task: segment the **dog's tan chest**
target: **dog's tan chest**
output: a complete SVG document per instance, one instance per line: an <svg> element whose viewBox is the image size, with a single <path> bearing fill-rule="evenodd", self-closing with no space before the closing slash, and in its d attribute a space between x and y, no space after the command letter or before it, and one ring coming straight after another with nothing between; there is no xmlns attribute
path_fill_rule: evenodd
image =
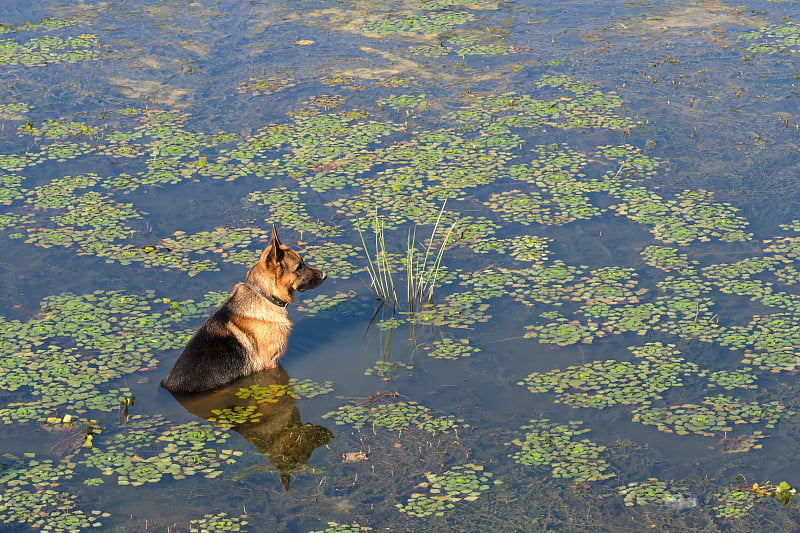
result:
<svg viewBox="0 0 800 533"><path fill-rule="evenodd" d="M279 321L267 320L262 318L237 316L230 321L228 325L229 330L245 349L247 356L246 366L253 372L276 367L278 360L286 350L292 326L288 319Z"/></svg>

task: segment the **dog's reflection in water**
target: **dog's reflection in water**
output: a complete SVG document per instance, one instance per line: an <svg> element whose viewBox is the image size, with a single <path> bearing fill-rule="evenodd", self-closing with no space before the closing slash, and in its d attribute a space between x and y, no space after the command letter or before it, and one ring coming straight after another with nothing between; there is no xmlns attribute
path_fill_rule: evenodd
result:
<svg viewBox="0 0 800 533"><path fill-rule="evenodd" d="M240 389L256 385L265 388L275 385L288 386L289 376L281 366L244 377L214 391L191 394L173 394L186 410L205 419L216 418L214 411L242 406L256 406L261 416L254 422L247 422L236 425L232 428L255 446L258 451L267 455L279 473L284 488L288 491L291 478L291 472L306 462L317 447L327 444L334 437L330 430L322 426L302 422L300 412L291 395L280 395L275 402L256 403L255 399L242 399L235 395Z"/></svg>

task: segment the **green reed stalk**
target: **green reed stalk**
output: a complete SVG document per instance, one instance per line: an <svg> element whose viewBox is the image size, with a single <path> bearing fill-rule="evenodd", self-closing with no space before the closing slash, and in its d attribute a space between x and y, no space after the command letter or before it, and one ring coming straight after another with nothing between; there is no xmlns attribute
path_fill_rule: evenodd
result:
<svg viewBox="0 0 800 533"><path fill-rule="evenodd" d="M407 250L407 280L409 309L413 310L414 302L429 303L432 299L436 281L438 277L447 240L455 227L455 221L445 235L432 266L428 267L428 262L446 204L445 200L436 221L426 248L422 263L415 270L414 258L416 247L414 243L416 234L416 226L410 235Z"/></svg>
<svg viewBox="0 0 800 533"><path fill-rule="evenodd" d="M446 203L445 201L440 211L421 261L417 259L416 236L416 226L408 233L406 251L406 287L408 311L413 312L418 305L428 303L432 300L436 282L440 273L444 251L448 240L457 222L452 224L444 236L438 251L434 254L433 247L438 235ZM370 277L370 287L379 299L396 306L398 302L390 262L390 256L386 247L384 226L376 212L374 223L375 242L373 255L366 243L359 221L357 227L367 261L367 270Z"/></svg>
<svg viewBox="0 0 800 533"><path fill-rule="evenodd" d="M370 277L372 290L375 292L377 297L382 300L397 305L397 299L393 280L386 249L383 224L380 221L376 213L374 222L375 242L375 256L374 260L369 251L369 248L366 244L363 233L359 224L357 222L357 228L367 260L367 269Z"/></svg>

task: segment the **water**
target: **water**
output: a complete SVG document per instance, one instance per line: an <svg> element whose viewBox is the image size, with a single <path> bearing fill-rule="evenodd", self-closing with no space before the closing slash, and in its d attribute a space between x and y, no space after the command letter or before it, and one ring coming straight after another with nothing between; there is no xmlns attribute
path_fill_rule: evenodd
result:
<svg viewBox="0 0 800 533"><path fill-rule="evenodd" d="M41 2L4 5L0 39L0 231L4 252L0 259L0 417L3 421L0 518L4 530L190 531L593 531L797 529L796 503L783 504L799 475L796 459L798 338L797 153L798 26L792 3L687 3L306 2L283 6L257 2ZM296 325L281 370L245 378L209 395L178 400L158 386L189 336L258 257L275 222L284 241L330 275L322 288L303 294L289 311ZM406 305L406 252L434 257L452 224L431 304ZM398 305L382 304L372 292L359 227L374 259L376 215L392 267Z"/></svg>

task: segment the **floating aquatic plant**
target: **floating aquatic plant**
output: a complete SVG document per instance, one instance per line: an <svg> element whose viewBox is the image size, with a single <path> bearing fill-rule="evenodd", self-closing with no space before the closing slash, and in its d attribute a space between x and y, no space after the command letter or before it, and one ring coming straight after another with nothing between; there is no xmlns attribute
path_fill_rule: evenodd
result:
<svg viewBox="0 0 800 533"><path fill-rule="evenodd" d="M450 338L445 338L433 342L432 346L426 348L430 357L441 359L457 359L470 356L482 350L469 344L469 339L460 339L456 341Z"/></svg>
<svg viewBox="0 0 800 533"><path fill-rule="evenodd" d="M751 373L750 369L739 369L732 371L716 371L709 374L708 379L711 387L719 387L727 390L731 390L739 388L748 389L758 389L756 376Z"/></svg>
<svg viewBox="0 0 800 533"><path fill-rule="evenodd" d="M580 196L570 196L566 197L559 194L545 196L537 192L524 192L517 189L501 193L493 193L485 204L492 210L498 212L503 219L509 222L516 222L527 225L534 223L545 225L562 225L582 219L588 219L600 214L600 210L589 203L587 198ZM573 190L572 193L582 192Z"/></svg>
<svg viewBox="0 0 800 533"><path fill-rule="evenodd" d="M289 385L292 396L296 399L311 398L322 395L328 394L334 390L332 381L317 382L310 379L300 379L290 378Z"/></svg>
<svg viewBox="0 0 800 533"><path fill-rule="evenodd" d="M246 388L240 388L235 395L240 398L247 399L251 398L258 403L277 403L283 397L290 397L290 390L288 385L273 384L267 387L259 385L252 385Z"/></svg>
<svg viewBox="0 0 800 533"><path fill-rule="evenodd" d="M397 508L402 512L418 518L424 518L428 516L444 516L445 512L455 509L458 502L471 502L476 500L493 485L502 484L501 480L492 480L493 474L484 470L483 466L470 463L463 465L457 466L440 474L426 473L427 481L417 485L414 489L422 489L426 492L414 492L405 504L396 504Z"/></svg>
<svg viewBox="0 0 800 533"><path fill-rule="evenodd" d="M296 309L312 315L318 315L322 317L338 316L342 316L350 314L356 314L365 308L364 302L357 299L357 293L351 291L346 293L341 292L331 295L318 295L312 298L303 300L303 302L297 305Z"/></svg>
<svg viewBox="0 0 800 533"><path fill-rule="evenodd" d="M332 382L326 381L321 383L308 379L298 379L291 378L288 385L283 385L275 384L265 387L258 385L252 385L246 388L240 388L236 395L238 398L248 399L252 398L257 403L276 403L281 397L288 396L296 399L307 398L312 398L317 396L326 394L334 390Z"/></svg>
<svg viewBox="0 0 800 533"><path fill-rule="evenodd" d="M633 410L633 421L648 425L655 425L660 431L682 435L693 433L705 436L713 436L720 433L732 431L735 424L764 424L764 427L771 428L784 416L792 413L777 401L765 403L746 402L724 394L705 398L701 404L688 404L672 406L664 408L660 407L644 406Z"/></svg>
<svg viewBox="0 0 800 533"><path fill-rule="evenodd" d="M268 206L270 215L267 220L279 220L281 225L296 230L301 234L306 233L322 237L339 235L340 231L337 227L331 226L320 220L312 218L307 212L303 204L300 200L300 192L283 187L276 187L264 192L253 192L248 195L248 199L258 205Z"/></svg>
<svg viewBox="0 0 800 533"><path fill-rule="evenodd" d="M189 533L233 532L246 531L241 527L250 524L247 520L248 515L244 514L237 517L228 516L225 512L214 514L207 514L201 519L194 519L189 521Z"/></svg>
<svg viewBox="0 0 800 533"><path fill-rule="evenodd" d="M599 324L590 321L585 323L575 320L569 320L558 313L554 312L550 312L540 315L544 318L552 320L546 324L525 326L525 330L529 330L525 333L525 338L535 338L541 343L548 343L563 346L580 343L591 343L595 338L604 336L605 332L601 330Z"/></svg>
<svg viewBox="0 0 800 533"><path fill-rule="evenodd" d="M295 80L288 78L267 77L267 78L252 77L247 81L239 85L238 90L241 93L251 94L255 96L266 95L285 90L296 85Z"/></svg>
<svg viewBox="0 0 800 533"><path fill-rule="evenodd" d="M391 430L413 428L433 433L448 432L464 425L464 421L450 416L436 414L429 409L413 401L400 401L392 403L358 404L349 404L341 406L337 410L325 414L322 418L333 418L336 424L351 424L357 429L369 424L386 428Z"/></svg>
<svg viewBox="0 0 800 533"><path fill-rule="evenodd" d="M516 271L516 276L510 277L510 283L507 289L509 294L517 300L529 306L535 306L537 303L559 305L571 299L569 292L569 283L573 281L584 272L583 268L567 264L559 259L550 263L535 264L523 270Z"/></svg>
<svg viewBox="0 0 800 533"><path fill-rule="evenodd" d="M77 36L64 38L53 36L34 38L22 43L9 39L0 40L0 65L22 65L27 67L44 66L49 64L68 63L98 59L100 44L98 37L93 34L82 34Z"/></svg>
<svg viewBox="0 0 800 533"><path fill-rule="evenodd" d="M173 302L177 307L168 307L150 291L143 296L116 291L98 291L92 294L76 295L67 293L51 296L43 300L40 313L26 322L0 318L0 389L12 391L25 389L33 396L23 402L13 402L0 409L0 419L7 423L44 419L57 409L66 408L82 413L91 410L105 411L118 409L122 398L130 396L130 390L123 389L101 392L98 386L127 374L157 366L156 353L162 350L180 348L192 333L179 326L183 321L206 314L218 301L216 294L201 302Z"/></svg>
<svg viewBox="0 0 800 533"><path fill-rule="evenodd" d="M698 498L688 493L687 487L658 480L657 478L649 478L645 481L632 482L618 489L619 494L624 497L625 506L658 505L663 505L677 510L681 510L698 506Z"/></svg>
<svg viewBox="0 0 800 533"><path fill-rule="evenodd" d="M338 279L347 279L351 277L355 274L364 270L363 266L354 262L354 258L359 256L359 248L352 245L339 243L324 243L317 245L311 245L303 246L303 255L307 258L310 263L326 272L331 278Z"/></svg>
<svg viewBox="0 0 800 533"><path fill-rule="evenodd" d="M210 446L225 443L230 435L222 430L197 422L191 422L170 427L165 422L134 417L122 432L115 434L86 453L81 463L88 467L98 468L105 476L115 475L119 485L137 486L149 482L158 482L167 474L178 480L193 475L202 475L208 479L221 475L223 466L236 462L236 457L241 456L242 452L230 449L218 449Z"/></svg>
<svg viewBox="0 0 800 533"><path fill-rule="evenodd" d="M656 268L669 272L676 271L682 274L690 274L695 272L697 262L689 259L687 254L679 252L676 248L664 246L651 245L642 250L641 255L645 263Z"/></svg>
<svg viewBox="0 0 800 533"><path fill-rule="evenodd" d="M549 248L549 244L553 239L531 235L524 235L504 240L498 240L497 247L504 250L508 247L508 253L515 259L521 261L543 261L549 258L552 252Z"/></svg>
<svg viewBox="0 0 800 533"><path fill-rule="evenodd" d="M16 25L4 24L0 25L0 34L24 32L24 31L49 30L53 30L60 29L72 26L76 24L76 20L50 17L46 17L37 22L27 21Z"/></svg>
<svg viewBox="0 0 800 533"><path fill-rule="evenodd" d="M444 32L455 26L474 20L475 16L470 13L446 11L438 12L433 11L426 14L390 17L379 22L365 24L364 32L382 35L404 32L411 32L436 35Z"/></svg>
<svg viewBox="0 0 800 533"><path fill-rule="evenodd" d="M607 472L609 466L604 459L599 457L606 448L587 439L574 438L591 430L579 429L583 422L571 421L566 424L555 424L546 419L530 420L532 425L522 426L521 430L528 430L523 439L515 439L510 443L521 448L509 456L519 463L528 466L539 466L549 468L553 477L574 479L576 482L601 480L613 477L617 474Z"/></svg>
<svg viewBox="0 0 800 533"><path fill-rule="evenodd" d="M796 54L800 53L800 25L792 22L788 22L783 24L771 24L758 29L742 33L740 37L746 41L753 41L745 49L749 52L755 54Z"/></svg>
<svg viewBox="0 0 800 533"><path fill-rule="evenodd" d="M454 328L467 329L478 323L488 322L492 316L485 312L489 309L490 305L468 293L457 293L446 296L443 302L435 303L417 310L409 318L409 322L417 325L436 326L445 326Z"/></svg>
<svg viewBox="0 0 800 533"><path fill-rule="evenodd" d="M755 483L746 487L737 487L718 492L713 496L716 503L713 507L714 514L719 518L731 520L745 518L753 508L756 502L771 498L775 498L786 507L796 494L796 490L784 481L775 486L770 483L763 484Z"/></svg>
<svg viewBox="0 0 800 533"><path fill-rule="evenodd" d="M19 175L11 174L0 175L0 205L10 205L13 201L25 198L24 191L21 186L24 177Z"/></svg>
<svg viewBox="0 0 800 533"><path fill-rule="evenodd" d="M745 489L737 488L732 488L715 494L716 505L713 506L713 511L717 517L725 519L740 519L747 516L754 506L757 496L754 492Z"/></svg>
<svg viewBox="0 0 800 533"><path fill-rule="evenodd" d="M210 412L213 416L207 418L208 421L213 423L217 427L225 429L230 429L240 425L252 423L258 423L263 413L259 412L257 405L250 405L246 406L238 406L221 409L214 409Z"/></svg>
<svg viewBox="0 0 800 533"><path fill-rule="evenodd" d="M87 513L77 508L77 496L45 488L35 491L30 491L17 487L12 487L3 492L0 507L0 523L26 525L36 528L43 533L72 533L87 528L97 528L102 526L101 518L108 518L110 514L94 510Z"/></svg>
<svg viewBox="0 0 800 533"><path fill-rule="evenodd" d="M589 272L589 276L580 279L570 285L568 289L573 300L582 300L590 305L597 302L610 304L635 303L639 301L639 296L646 293L646 289L637 288L636 274L633 269L617 267L603 267Z"/></svg>
<svg viewBox="0 0 800 533"><path fill-rule="evenodd" d="M364 376L376 375L385 379L389 379L394 376L403 372L410 372L414 368L412 364L403 362L387 361L377 361L373 367L369 368L364 371Z"/></svg>
<svg viewBox="0 0 800 533"><path fill-rule="evenodd" d="M708 241L715 237L726 242L745 241L753 236L743 231L747 226L746 220L736 214L738 210L729 204L712 201L713 195L709 192L701 190L695 191L687 190L677 195L675 200L668 200L648 190L640 189L621 189L611 193L622 200L618 205L609 206L619 215L623 215L634 221L650 226L655 237L663 242L685 245L698 241Z"/></svg>
<svg viewBox="0 0 800 533"><path fill-rule="evenodd" d="M346 524L341 524L332 521L327 523L327 527L323 530L316 530L308 533L357 533L371 531L374 529L370 527L362 526L358 523Z"/></svg>
<svg viewBox="0 0 800 533"><path fill-rule="evenodd" d="M653 400L661 398L660 394L675 386L682 386L684 377L699 374L699 367L679 357L674 345L664 345L660 343L651 343L641 347L629 347L641 360L636 362L609 360L570 366L564 370L554 370L543 373L533 373L517 384L526 386L532 393L542 393L553 392L557 394L555 402L568 404L575 407L585 407L602 408L619 404L630 405L650 405Z"/></svg>
<svg viewBox="0 0 800 533"><path fill-rule="evenodd" d="M328 112L332 105L320 98L308 103L315 112L293 114L293 122L267 125L246 138L224 132L207 133L188 131L185 114L156 110L123 109L118 116L138 122L135 127L110 130L98 123L51 120L35 124L23 132L41 136L41 151L28 154L0 154L0 166L10 171L50 161L96 154L135 159L148 155L144 170L110 176L89 176L79 187L100 187L120 195L143 186L172 184L192 179L235 179L242 175L288 176L299 180L301 187L323 192L354 185L362 187L362 193L329 202L329 206L351 219L367 215L378 204L393 227L402 221L432 225L438 214L437 203L458 195L458 191L494 181L521 141L508 128L491 122L475 125L487 135L457 135L447 129L419 132L411 142L381 147L380 139L403 128L402 124L369 120L369 114L360 110ZM97 191L82 192L57 180L42 186L30 200L38 206L41 193L46 187L50 199L60 200L24 218L9 218L8 223L17 223L12 235L42 246L65 246L115 262L184 270L194 273L217 269L216 258L237 263L249 263L256 252L247 249L248 238L218 241L215 230L165 238L140 246L131 245L127 238L136 232L127 224L141 219L142 213ZM563 196L564 205L572 203L568 189L581 175L572 175L587 159L562 147L554 151L544 150L541 165L533 164L528 174L550 193ZM301 231L335 233L337 227L304 216L299 195L280 188L266 200ZM489 251L497 225L488 219L463 217L454 230L453 241L480 251ZM555 90L573 91L577 98L587 97L594 89L565 79L548 78L540 84ZM514 255L527 260L540 257L540 241L516 240L508 243ZM354 268L347 251L339 245L319 247L336 256L335 274L350 275ZM512 107L521 116L539 111L529 97L518 96ZM606 147L604 153L633 160L624 147L619 155ZM370 171L385 165L390 170L380 170L381 180L372 180ZM73 137L99 136L99 142L74 141ZM84 219L79 215L90 209L104 214ZM582 191L594 188L590 179ZM397 98L386 105L402 105ZM72 211L66 219L60 210ZM557 172L549 168L559 164Z"/></svg>
<svg viewBox="0 0 800 533"><path fill-rule="evenodd" d="M74 476L74 464L56 463L49 459L38 459L35 454L29 453L22 459L7 454L1 459L0 482L4 487L0 503L0 523L9 524L24 524L52 533L71 532L84 528L101 526L100 519L111 515L97 511L91 511L87 513L77 508L77 496L54 489Z"/></svg>
<svg viewBox="0 0 800 533"><path fill-rule="evenodd" d="M794 346L774 349L762 349L754 351L749 350L744 353L745 357L742 361L742 363L755 366L760 369L775 373L786 371L793 371L800 367L800 349Z"/></svg>

